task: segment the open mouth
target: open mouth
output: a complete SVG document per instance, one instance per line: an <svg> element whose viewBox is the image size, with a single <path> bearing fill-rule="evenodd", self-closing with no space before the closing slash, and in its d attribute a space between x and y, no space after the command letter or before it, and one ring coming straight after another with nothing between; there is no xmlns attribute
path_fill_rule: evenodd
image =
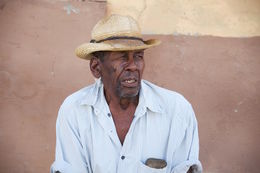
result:
<svg viewBox="0 0 260 173"><path fill-rule="evenodd" d="M128 80L125 80L123 81L129 84L131 84L137 81L134 79L126 79Z"/></svg>
<svg viewBox="0 0 260 173"><path fill-rule="evenodd" d="M138 80L134 78L128 78L130 79L125 79L122 81L122 85L125 87L137 87L138 85Z"/></svg>

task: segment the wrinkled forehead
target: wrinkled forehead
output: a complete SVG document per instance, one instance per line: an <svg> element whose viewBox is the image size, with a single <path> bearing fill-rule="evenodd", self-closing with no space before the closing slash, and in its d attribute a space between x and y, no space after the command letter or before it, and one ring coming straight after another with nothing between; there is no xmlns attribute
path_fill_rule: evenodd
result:
<svg viewBox="0 0 260 173"><path fill-rule="evenodd" d="M133 50L119 51L114 51L106 52L112 55L117 55L128 54L132 53L133 54L138 53L136 54L140 53L144 53L144 52L143 48L142 50Z"/></svg>
<svg viewBox="0 0 260 173"><path fill-rule="evenodd" d="M132 50L130 51L111 51L106 53L104 57L104 58L109 60L110 58L114 59L112 58L126 57L131 57L129 56L134 57L137 55L140 56L140 55L143 56L144 52L144 50Z"/></svg>
<svg viewBox="0 0 260 173"><path fill-rule="evenodd" d="M133 50L117 51L99 51L92 53L94 57L101 59L103 62L105 58L111 57L115 57L124 55L133 54L133 55L136 54L142 54L143 56L144 52L144 49L140 49L142 50Z"/></svg>

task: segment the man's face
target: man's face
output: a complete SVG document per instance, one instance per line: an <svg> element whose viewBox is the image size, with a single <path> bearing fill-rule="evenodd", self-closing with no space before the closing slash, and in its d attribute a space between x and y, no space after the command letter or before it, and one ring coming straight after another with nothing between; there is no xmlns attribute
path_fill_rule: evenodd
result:
<svg viewBox="0 0 260 173"><path fill-rule="evenodd" d="M117 52L119 51L112 52L108 52L105 56L104 60L101 64L101 78L103 82L105 89L109 92L115 94L117 97L122 98L129 98L137 96L139 92L141 85L141 81L144 68L144 61L143 57L144 55L144 51L142 50L136 50L134 51L127 51Z"/></svg>

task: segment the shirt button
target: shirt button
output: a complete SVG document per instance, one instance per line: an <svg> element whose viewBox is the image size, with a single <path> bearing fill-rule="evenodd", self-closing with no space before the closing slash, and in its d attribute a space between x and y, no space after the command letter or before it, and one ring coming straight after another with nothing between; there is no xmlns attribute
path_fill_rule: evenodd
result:
<svg viewBox="0 0 260 173"><path fill-rule="evenodd" d="M121 156L121 159L124 160L125 158L125 156Z"/></svg>

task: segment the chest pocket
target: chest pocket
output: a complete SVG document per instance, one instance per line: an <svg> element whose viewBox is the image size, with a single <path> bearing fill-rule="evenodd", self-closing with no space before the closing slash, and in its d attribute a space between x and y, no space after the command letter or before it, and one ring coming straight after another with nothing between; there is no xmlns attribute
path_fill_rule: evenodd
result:
<svg viewBox="0 0 260 173"><path fill-rule="evenodd" d="M147 166L141 162L139 162L138 169L138 173L166 173L167 166L164 168L160 169L152 168Z"/></svg>

